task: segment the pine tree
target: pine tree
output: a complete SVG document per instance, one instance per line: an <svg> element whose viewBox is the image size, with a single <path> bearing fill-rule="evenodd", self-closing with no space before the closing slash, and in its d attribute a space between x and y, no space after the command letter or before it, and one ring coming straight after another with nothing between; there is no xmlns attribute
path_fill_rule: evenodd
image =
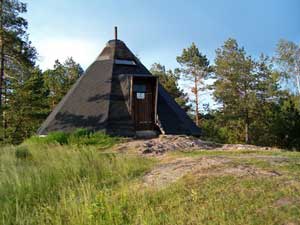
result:
<svg viewBox="0 0 300 225"><path fill-rule="evenodd" d="M7 104L9 102L8 95L11 93L16 92L12 83L24 83L30 76L30 72L34 65L36 57L36 52L28 40L28 36L26 32L27 26L27 21L19 15L26 12L26 4L23 3L17 0L1 0L0 3L0 73L0 98L1 130L1 138L3 141L6 137L6 130L8 127L6 115L9 115L6 111L8 107Z"/></svg>
<svg viewBox="0 0 300 225"><path fill-rule="evenodd" d="M255 99L253 99L255 106L255 110L253 110L252 122L250 128L250 135L252 138L252 143L260 145L271 145L276 142L276 138L272 129L273 120L274 112L278 110L278 103L283 95L284 94L280 89L279 81L280 77L278 73L274 70L270 58L262 54L259 59L255 62L254 66L254 70L252 73L255 78L255 84L253 87L253 92L255 92Z"/></svg>
<svg viewBox="0 0 300 225"><path fill-rule="evenodd" d="M231 123L235 120L235 124L231 127L237 129L237 134L244 134L244 140L247 144L249 141L249 127L254 115L256 98L255 86L256 82L256 78L253 74L254 67L254 63L251 57L247 56L245 50L239 47L235 39L228 39L221 48L216 50L215 69L215 76L216 80L214 84L214 96L218 103L222 105L222 110L224 115ZM238 130L242 125L244 127L244 131Z"/></svg>
<svg viewBox="0 0 300 225"><path fill-rule="evenodd" d="M11 143L18 144L24 139L35 133L37 129L46 117L50 111L47 99L49 94L49 93L44 83L44 78L41 71L38 69L32 69L30 77L21 83L15 80L9 84L9 88L15 91L9 92L7 96L7 107L6 111L7 115L7 119L6 142Z"/></svg>
<svg viewBox="0 0 300 225"><path fill-rule="evenodd" d="M181 68L176 71L178 71L189 81L193 82L192 93L194 94L195 110L195 115L196 123L199 127L200 123L200 117L199 119L200 111L200 106L199 93L204 90L203 85L204 87L204 79L207 78L212 70L210 66L209 67L209 62L206 56L202 54L194 43L192 43L192 45L188 48L183 50L182 54L176 58L178 63L181 65Z"/></svg>

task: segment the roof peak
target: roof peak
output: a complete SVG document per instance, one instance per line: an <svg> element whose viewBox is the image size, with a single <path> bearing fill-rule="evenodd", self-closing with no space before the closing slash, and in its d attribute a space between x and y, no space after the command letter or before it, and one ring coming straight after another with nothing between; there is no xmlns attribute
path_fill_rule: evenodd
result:
<svg viewBox="0 0 300 225"><path fill-rule="evenodd" d="M100 60L119 59L128 60L132 60L136 58L134 55L129 49L124 42L118 39L113 39L108 41L105 47L97 58L96 60L98 61Z"/></svg>
<svg viewBox="0 0 300 225"><path fill-rule="evenodd" d="M108 41L106 45L120 44L126 45L125 44L122 40L118 39L112 39Z"/></svg>

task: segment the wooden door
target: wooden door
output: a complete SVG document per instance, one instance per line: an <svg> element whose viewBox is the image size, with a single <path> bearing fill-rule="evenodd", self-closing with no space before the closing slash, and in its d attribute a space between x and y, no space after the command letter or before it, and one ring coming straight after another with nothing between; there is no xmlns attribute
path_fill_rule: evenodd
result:
<svg viewBox="0 0 300 225"><path fill-rule="evenodd" d="M136 130L153 130L154 128L154 96L155 98L154 89L152 83L146 80L136 80L133 84L133 107L135 126Z"/></svg>

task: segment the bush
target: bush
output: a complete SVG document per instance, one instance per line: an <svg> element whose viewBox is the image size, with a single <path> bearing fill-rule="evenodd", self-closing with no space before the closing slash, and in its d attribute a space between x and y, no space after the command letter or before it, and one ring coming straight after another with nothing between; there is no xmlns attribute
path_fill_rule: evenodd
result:
<svg viewBox="0 0 300 225"><path fill-rule="evenodd" d="M33 136L26 140L25 141L24 143L31 144L59 144L61 145L68 144L68 142L69 134L62 132L54 132L50 133L46 136Z"/></svg>
<svg viewBox="0 0 300 225"><path fill-rule="evenodd" d="M64 144L68 144L69 134L62 132L52 132L54 133L50 133L45 137L44 137L48 144L49 143L58 143L62 145Z"/></svg>
<svg viewBox="0 0 300 225"><path fill-rule="evenodd" d="M15 150L15 154L16 158L21 159L27 159L32 157L32 155L29 150L27 146L18 146Z"/></svg>
<svg viewBox="0 0 300 225"><path fill-rule="evenodd" d="M43 137L35 136L32 137L26 141L24 142L26 143L37 144L53 144L68 145L66 144L73 145L97 145L101 148L107 148L112 146L116 143L117 143L119 139L115 137L112 137L101 132L92 132L85 129L78 129L72 133L56 132L49 133L48 135Z"/></svg>
<svg viewBox="0 0 300 225"><path fill-rule="evenodd" d="M72 133L72 136L75 137L79 138L80 137L86 137L93 133L93 132L86 129L80 128L78 129Z"/></svg>

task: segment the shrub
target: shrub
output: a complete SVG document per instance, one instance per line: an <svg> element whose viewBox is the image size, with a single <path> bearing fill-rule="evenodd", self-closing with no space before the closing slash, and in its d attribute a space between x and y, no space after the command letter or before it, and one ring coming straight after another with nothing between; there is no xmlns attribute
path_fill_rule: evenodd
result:
<svg viewBox="0 0 300 225"><path fill-rule="evenodd" d="M29 150L27 146L18 146L15 150L15 154L16 158L21 159L27 159L31 157L32 157L32 155Z"/></svg>
<svg viewBox="0 0 300 225"><path fill-rule="evenodd" d="M107 148L112 146L116 143L117 143L119 139L115 137L112 137L101 132L95 132L95 133L85 129L78 129L72 133L56 132L49 133L48 135L43 137L35 136L32 137L25 141L25 143L30 144L53 144L68 145L66 144L75 145L97 145L101 148Z"/></svg>
<svg viewBox="0 0 300 225"><path fill-rule="evenodd" d="M51 132L53 133L49 133L46 137L44 137L47 143L58 143L62 145L64 144L68 144L68 142L69 134L62 132Z"/></svg>
<svg viewBox="0 0 300 225"><path fill-rule="evenodd" d="M80 128L78 129L71 134L73 137L78 137L76 138L82 137L86 137L90 135L92 132L93 134L93 132L86 129Z"/></svg>
<svg viewBox="0 0 300 225"><path fill-rule="evenodd" d="M62 132L58 131L60 132L54 132L50 133L46 136L33 136L26 140L25 141L24 143L29 144L59 144L61 145L68 144L68 142L69 134Z"/></svg>

